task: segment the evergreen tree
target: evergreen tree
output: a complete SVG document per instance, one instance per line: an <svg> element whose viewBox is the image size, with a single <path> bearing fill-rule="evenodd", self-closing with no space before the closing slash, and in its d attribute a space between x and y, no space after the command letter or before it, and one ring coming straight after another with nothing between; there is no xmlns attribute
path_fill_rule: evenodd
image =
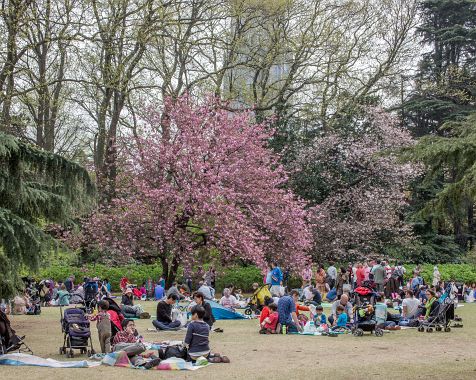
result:
<svg viewBox="0 0 476 380"><path fill-rule="evenodd" d="M418 73L415 78L416 88L409 101L403 104L403 114L410 128L416 137L431 135L452 137L451 122L463 120L476 110L476 2L472 0L427 0L421 2L422 23L419 28L423 45L430 50L423 55ZM461 176L457 162L438 162L429 162L431 169L422 181L415 182L412 193L412 203L407 217L414 225L414 231L422 244L418 245L416 256L421 257L433 256L444 260L458 255L472 244L472 219L474 205L470 198L460 199L461 203L447 202L443 208L443 199L438 200L439 208L431 209L435 204L434 197L445 192L446 187L458 181ZM416 149L431 150L431 141L425 137ZM451 239L456 242L457 246L451 243ZM452 254L447 256L452 249Z"/></svg>
<svg viewBox="0 0 476 380"><path fill-rule="evenodd" d="M466 116L475 110L476 90L476 2L472 0L428 0L421 2L422 23L418 30L423 39L422 43L425 47L429 47L430 51L424 54L421 62L419 71L415 79L416 87L413 95L404 106L404 113L417 137L432 133L440 133L439 128L445 121L458 119Z"/></svg>
<svg viewBox="0 0 476 380"><path fill-rule="evenodd" d="M18 284L19 272L24 265L34 270L38 267L41 256L52 240L43 230L42 226L49 222L64 223L77 211L81 210L92 198L94 187L86 170L77 164L67 160L61 156L44 151L18 140L10 135L0 132L0 296L5 297L12 294Z"/></svg>

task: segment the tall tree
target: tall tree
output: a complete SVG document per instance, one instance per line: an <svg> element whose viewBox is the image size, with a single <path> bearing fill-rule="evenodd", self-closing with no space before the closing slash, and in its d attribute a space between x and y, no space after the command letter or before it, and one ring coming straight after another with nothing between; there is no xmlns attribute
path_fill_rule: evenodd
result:
<svg viewBox="0 0 476 380"><path fill-rule="evenodd" d="M441 1L429 0L422 1L420 6L422 22L418 29L422 38L422 43L429 51L424 54L415 80L416 86L411 98L403 104L403 114L415 136L435 135L452 136L451 123L443 127L444 122L461 120L476 110L476 8L473 0L445 0ZM447 161L444 165L439 165L440 171L435 173L435 166L414 188L413 202L408 217L415 222L417 227L416 233L432 246L437 246L436 241L446 240L444 236L452 236L460 248L452 253L457 256L460 250L465 251L471 243L474 233L473 221L474 203L471 198L460 199L461 204L447 203L446 223L441 223L441 218L434 218L432 212L421 213L423 206L428 212L428 205L433 203L433 197L459 180L463 174L459 172L459 163ZM439 214L437 209L434 214Z"/></svg>
<svg viewBox="0 0 476 380"><path fill-rule="evenodd" d="M87 203L94 192L94 188L86 170L74 163L54 154L49 153L22 142L9 135L0 132L0 296L5 297L12 293L18 281L18 275L22 266L27 266L33 270L37 268L42 254L51 240L43 231L41 227L46 222L64 222L73 214L77 214Z"/></svg>
<svg viewBox="0 0 476 380"><path fill-rule="evenodd" d="M164 140L156 128L161 122L160 113L149 114L151 131L149 136L137 141L138 146L125 157L127 165L117 196L110 207L95 215L88 228L90 233L102 247L114 250L122 255L128 254L137 260L146 257L152 257L161 262L169 284L174 281L179 265L193 264L199 250L214 251L223 265L241 259L265 268L273 259L297 272L307 260L307 252L311 245L311 235L306 223L305 205L283 186L288 178L277 157L266 147L269 134L263 125L251 124L251 114L244 112L232 116L214 101L198 106L191 105L183 96L169 106L169 114L174 128L170 140Z"/></svg>

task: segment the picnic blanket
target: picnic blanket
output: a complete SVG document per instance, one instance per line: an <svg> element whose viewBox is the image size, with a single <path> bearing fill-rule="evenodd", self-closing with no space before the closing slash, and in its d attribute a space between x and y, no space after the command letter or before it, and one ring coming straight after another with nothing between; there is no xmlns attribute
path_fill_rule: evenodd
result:
<svg viewBox="0 0 476 380"><path fill-rule="evenodd" d="M21 366L35 366L55 368L81 368L96 367L102 364L99 362L89 361L85 360L79 361L63 361L63 362L48 358L49 359L45 359L37 356L21 353L9 353L11 354L0 355L0 365Z"/></svg>
<svg viewBox="0 0 476 380"><path fill-rule="evenodd" d="M86 360L80 361L58 361L50 358L46 359L37 356L21 353L17 353L0 355L0 365L21 366L35 366L55 368L88 368L103 365L145 370L145 368L132 365L125 351L119 351L104 355L100 361L90 361ZM198 362L202 365L195 365L182 359L176 358L170 358L162 361L159 365L151 369L160 370L196 370L204 367L208 365L206 359Z"/></svg>

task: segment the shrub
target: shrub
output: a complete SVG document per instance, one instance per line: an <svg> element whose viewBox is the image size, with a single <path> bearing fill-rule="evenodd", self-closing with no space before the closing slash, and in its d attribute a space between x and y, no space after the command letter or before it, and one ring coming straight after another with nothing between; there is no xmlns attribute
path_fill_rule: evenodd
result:
<svg viewBox="0 0 476 380"><path fill-rule="evenodd" d="M55 264L40 270L38 274L24 273L22 275L31 275L37 278L48 278L58 281L64 281L69 275L74 274L77 279L81 279L84 277L92 277L109 278L114 290L118 291L121 278L125 276L133 283L140 284L149 278L157 281L162 272L161 264L143 265L131 265L112 267L100 264L95 265L91 264L80 267L76 266L64 265ZM260 269L254 266L250 266L242 267L236 266L234 267L217 269L218 276L216 286L218 291L220 291L229 284L233 284L236 288L240 288L245 292L251 292L251 285L255 282L263 284L263 277ZM442 280L447 281L451 279L467 282L476 282L476 266L471 264L442 264L438 266ZM426 264L422 266L422 275L426 283L431 283L433 275L433 264ZM301 286L301 279L293 276L289 279L288 288L297 288ZM407 272L405 276L407 280L411 277L415 265L405 265ZM178 280L182 279L179 273Z"/></svg>

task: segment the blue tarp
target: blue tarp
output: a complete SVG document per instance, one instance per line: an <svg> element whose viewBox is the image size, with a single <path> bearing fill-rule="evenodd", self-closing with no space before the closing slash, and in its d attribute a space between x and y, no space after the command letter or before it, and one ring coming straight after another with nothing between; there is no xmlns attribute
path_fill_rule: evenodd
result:
<svg viewBox="0 0 476 380"><path fill-rule="evenodd" d="M210 305L211 306L213 315L216 320L237 319L248 319L242 314L226 308L215 302L211 301L207 301Z"/></svg>

